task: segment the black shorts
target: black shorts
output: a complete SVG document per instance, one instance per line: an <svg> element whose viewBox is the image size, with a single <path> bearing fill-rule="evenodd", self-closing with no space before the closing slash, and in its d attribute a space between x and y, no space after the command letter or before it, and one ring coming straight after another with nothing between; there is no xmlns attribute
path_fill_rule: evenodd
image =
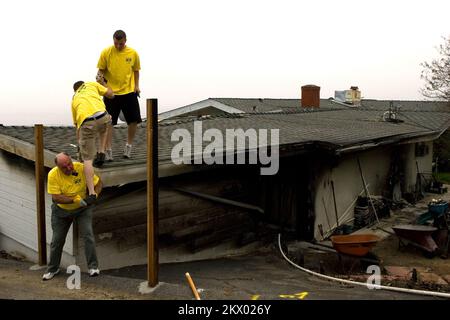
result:
<svg viewBox="0 0 450 320"><path fill-rule="evenodd" d="M127 124L134 123L134 122L138 123L142 122L137 94L133 92L127 94L123 95L116 95L113 99L109 99L104 96L104 102L106 106L106 109L111 116L112 120L112 125L116 125L121 110L125 118Z"/></svg>

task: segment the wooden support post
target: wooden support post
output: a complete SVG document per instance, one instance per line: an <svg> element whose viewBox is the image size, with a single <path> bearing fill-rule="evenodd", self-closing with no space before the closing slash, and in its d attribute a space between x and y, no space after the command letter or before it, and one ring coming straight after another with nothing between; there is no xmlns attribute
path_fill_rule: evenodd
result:
<svg viewBox="0 0 450 320"><path fill-rule="evenodd" d="M147 176L147 255L148 259L147 264L148 287L155 287L158 283L159 259L158 236L158 159L158 121L157 123L158 112L157 99L147 99Z"/></svg>
<svg viewBox="0 0 450 320"><path fill-rule="evenodd" d="M35 168L36 190L36 201L37 223L38 245L38 251L39 265L46 265L47 263L46 231L45 212L45 198L44 175L44 155L43 132L43 124L36 124L34 128L35 142Z"/></svg>

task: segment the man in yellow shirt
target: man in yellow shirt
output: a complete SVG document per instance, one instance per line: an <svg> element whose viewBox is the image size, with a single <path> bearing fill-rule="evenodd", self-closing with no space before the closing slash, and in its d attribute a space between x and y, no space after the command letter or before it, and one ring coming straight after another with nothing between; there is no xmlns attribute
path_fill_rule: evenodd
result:
<svg viewBox="0 0 450 320"><path fill-rule="evenodd" d="M47 189L53 200L51 221L53 233L50 250L50 261L47 267L47 271L43 276L43 280L49 280L59 273L59 267L63 248L68 231L73 221L77 220L81 237L84 239L85 253L90 276L95 276L99 275L98 263L95 246L95 240L92 227L92 216L93 206L88 206L83 198L86 198L86 180L84 175L83 164L78 162L72 162L71 157L65 153L61 153L56 156L55 161L56 166L48 174L48 178ZM102 184L99 177L95 175L94 177L95 191L98 195L102 189Z"/></svg>
<svg viewBox="0 0 450 320"><path fill-rule="evenodd" d="M138 98L140 93L139 82L140 59L138 53L133 49L126 45L126 36L125 32L121 30L117 30L113 36L114 45L107 48L102 51L97 66L98 70L97 79L105 79L115 94L115 99L111 100L105 98L106 109L112 118L112 124L108 126L106 142L106 161L113 161L112 150L112 143L113 125L116 125L121 110L128 125L128 135L123 154L124 158L130 158L133 141L136 134L138 123L142 122Z"/></svg>
<svg viewBox="0 0 450 320"><path fill-rule="evenodd" d="M111 117L107 112L101 96L105 96L112 99L114 95L111 89L104 86L96 82L87 82L79 81L74 84L73 88L75 92L72 101L72 113L73 121L77 128L77 138L80 148L81 154L84 164L84 173L86 180L89 196L87 199L88 204L95 202L96 198L93 181L94 173L93 164L100 167L103 163L105 158L105 151L104 147L107 128L111 121ZM98 153L96 146L96 139L98 136L100 143Z"/></svg>

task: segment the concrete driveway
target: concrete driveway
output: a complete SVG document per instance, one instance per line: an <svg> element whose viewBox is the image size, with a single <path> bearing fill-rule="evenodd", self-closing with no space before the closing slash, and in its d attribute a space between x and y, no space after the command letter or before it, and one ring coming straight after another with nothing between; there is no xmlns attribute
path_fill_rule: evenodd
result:
<svg viewBox="0 0 450 320"><path fill-rule="evenodd" d="M31 263L7 259L0 259L0 299L136 299L165 300L193 300L193 295L184 274L189 272L203 300L318 300L372 300L376 299L385 300L435 299L437 298L378 290L370 290L363 287L349 286L321 279L307 274L288 264L275 249L271 251L246 256L204 261L160 265L159 276L160 284L152 293L140 294L139 288L145 288L146 266L136 266L102 272L99 277L90 278L84 273L81 278L81 289L69 290L66 285L67 280L70 275L63 272L50 281L42 282L41 277L43 270L30 271Z"/></svg>

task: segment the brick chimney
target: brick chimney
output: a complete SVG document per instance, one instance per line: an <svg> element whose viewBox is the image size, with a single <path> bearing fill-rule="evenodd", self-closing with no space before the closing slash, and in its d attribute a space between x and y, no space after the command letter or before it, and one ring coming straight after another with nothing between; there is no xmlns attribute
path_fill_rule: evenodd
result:
<svg viewBox="0 0 450 320"><path fill-rule="evenodd" d="M310 107L319 108L320 106L320 87L315 85L306 85L301 87L301 107L305 108Z"/></svg>

